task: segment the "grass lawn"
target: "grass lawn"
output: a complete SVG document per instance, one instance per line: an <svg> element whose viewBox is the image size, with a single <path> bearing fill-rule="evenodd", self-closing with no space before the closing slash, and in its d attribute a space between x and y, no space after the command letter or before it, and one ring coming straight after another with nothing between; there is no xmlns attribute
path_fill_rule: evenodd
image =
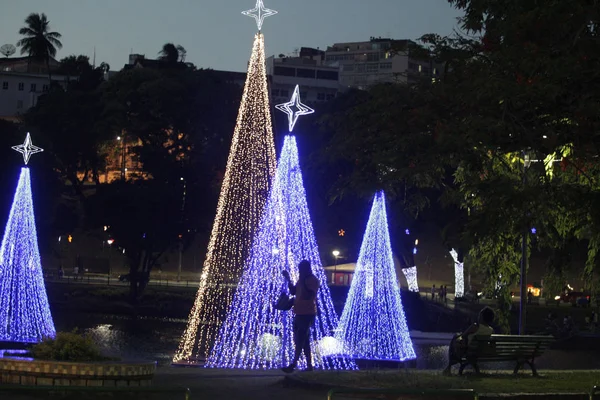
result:
<svg viewBox="0 0 600 400"><path fill-rule="evenodd" d="M332 387L408 389L472 389L479 393L546 393L589 392L594 385L600 384L600 371L562 371L542 372L538 378L526 373L515 376L509 373L484 374L480 376L470 375L446 377L439 372L408 370L410 371L367 371L345 372L323 372L303 373L296 378L308 383L328 385Z"/></svg>

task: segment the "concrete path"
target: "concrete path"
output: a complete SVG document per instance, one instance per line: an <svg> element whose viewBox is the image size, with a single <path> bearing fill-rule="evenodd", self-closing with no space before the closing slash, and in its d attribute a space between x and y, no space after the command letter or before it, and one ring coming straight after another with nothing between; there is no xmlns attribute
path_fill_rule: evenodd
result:
<svg viewBox="0 0 600 400"><path fill-rule="evenodd" d="M244 400L248 399L267 400L273 399L284 400L326 400L327 389L308 389L296 387L290 387L284 383L284 373L279 371L256 371L169 367L160 367L157 372L153 385L157 387L188 387L191 391L191 399L211 400L215 399Z"/></svg>

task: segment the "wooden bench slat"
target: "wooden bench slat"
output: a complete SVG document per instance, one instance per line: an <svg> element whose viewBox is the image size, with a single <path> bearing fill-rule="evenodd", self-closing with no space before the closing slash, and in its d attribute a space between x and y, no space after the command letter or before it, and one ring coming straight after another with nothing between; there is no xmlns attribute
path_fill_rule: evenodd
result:
<svg viewBox="0 0 600 400"><path fill-rule="evenodd" d="M524 362L530 365L535 376L537 373L534 363L535 358L540 357L543 353L554 340L553 336L542 336L538 335L526 336L498 335L492 335L485 337L473 337L462 359L460 371L461 375L465 366L472 363L478 373L479 370L477 362L497 362L512 361L516 362L515 373Z"/></svg>

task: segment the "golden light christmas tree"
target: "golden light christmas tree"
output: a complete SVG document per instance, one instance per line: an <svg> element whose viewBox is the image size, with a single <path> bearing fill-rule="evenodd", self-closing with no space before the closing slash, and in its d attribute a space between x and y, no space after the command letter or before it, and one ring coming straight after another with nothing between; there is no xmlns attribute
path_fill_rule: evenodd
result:
<svg viewBox="0 0 600 400"><path fill-rule="evenodd" d="M265 206L276 167L276 160L266 73L264 39L260 29L265 17L273 15L276 11L265 9L262 0L258 0L256 8L243 13L256 19L259 30L255 38L244 90L218 204L217 211L195 301L189 317L187 326L173 360L174 363L193 363L206 357L223 321L234 294Z"/></svg>

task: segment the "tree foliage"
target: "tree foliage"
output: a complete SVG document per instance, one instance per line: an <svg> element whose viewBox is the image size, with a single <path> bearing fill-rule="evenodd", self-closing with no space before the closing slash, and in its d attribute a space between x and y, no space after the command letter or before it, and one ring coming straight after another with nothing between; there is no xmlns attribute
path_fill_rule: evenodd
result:
<svg viewBox="0 0 600 400"><path fill-rule="evenodd" d="M338 105L322 122L333 134L324 146L328 162L339 172L333 197L350 190L371 194L377 189L386 189L408 216L419 214L436 212L435 220L443 231L454 231L448 237L471 255L470 262L486 275L489 287L507 286L518 281L521 236L535 227L536 235L530 235L530 251L542 248L551 250L548 268L549 275L563 279L567 267L572 264L573 246L582 241L589 245L585 277L592 278L600 262L597 207L598 187L599 68L597 23L600 5L593 1L449 0L451 4L465 12L461 22L464 32L446 38L433 34L422 36L420 46L409 49L415 54L445 65L442 75L432 82L422 80L415 84L390 84L372 87L368 92L351 92L336 100Z"/></svg>

